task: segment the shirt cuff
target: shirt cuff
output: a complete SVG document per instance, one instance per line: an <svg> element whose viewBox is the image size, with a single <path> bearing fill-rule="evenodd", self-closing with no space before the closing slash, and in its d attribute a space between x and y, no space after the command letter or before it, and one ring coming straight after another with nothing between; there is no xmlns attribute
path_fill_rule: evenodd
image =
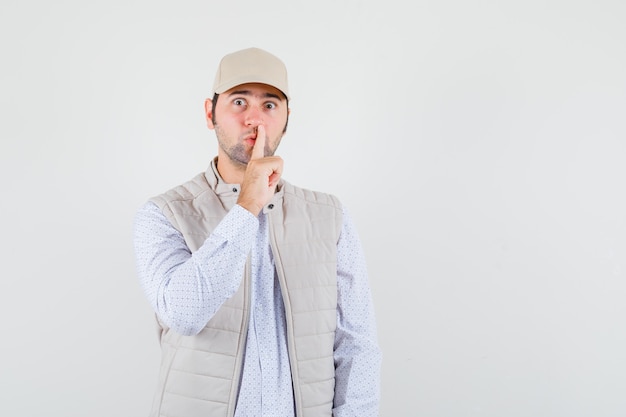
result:
<svg viewBox="0 0 626 417"><path fill-rule="evenodd" d="M252 249L259 226L258 218L240 205L235 205L222 220L214 230L213 235L218 236L231 244L242 252L247 253Z"/></svg>

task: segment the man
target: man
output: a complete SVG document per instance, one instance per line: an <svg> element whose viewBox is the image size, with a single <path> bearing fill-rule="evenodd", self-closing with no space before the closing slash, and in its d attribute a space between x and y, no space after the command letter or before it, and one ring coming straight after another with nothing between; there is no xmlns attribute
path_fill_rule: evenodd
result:
<svg viewBox="0 0 626 417"><path fill-rule="evenodd" d="M213 98L205 101L207 126L216 132L219 152L207 170L188 182L150 200L136 214L134 242L139 276L148 300L156 312L162 349L161 370L151 416L183 417L236 416L361 417L378 415L380 358L365 262L356 231L346 210L334 196L295 187L282 179L283 160L274 154L287 128L289 96L286 67L277 57L256 47L227 54L221 61L215 78Z"/></svg>

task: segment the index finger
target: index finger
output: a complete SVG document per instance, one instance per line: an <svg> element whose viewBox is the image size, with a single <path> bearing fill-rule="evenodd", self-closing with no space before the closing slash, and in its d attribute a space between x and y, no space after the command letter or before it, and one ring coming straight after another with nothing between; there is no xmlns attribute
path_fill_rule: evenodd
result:
<svg viewBox="0 0 626 417"><path fill-rule="evenodd" d="M263 125L259 125L257 128L257 133L255 143L253 147L251 155L251 159L259 159L264 158L264 150L266 139L266 135L265 130Z"/></svg>

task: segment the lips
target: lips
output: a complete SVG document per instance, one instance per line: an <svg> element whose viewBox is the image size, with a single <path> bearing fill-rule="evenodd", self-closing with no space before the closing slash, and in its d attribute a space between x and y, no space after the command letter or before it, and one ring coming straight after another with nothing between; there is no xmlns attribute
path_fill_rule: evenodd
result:
<svg viewBox="0 0 626 417"><path fill-rule="evenodd" d="M245 136L244 135L243 141L250 141L254 142L255 141L257 136L256 132L249 134Z"/></svg>

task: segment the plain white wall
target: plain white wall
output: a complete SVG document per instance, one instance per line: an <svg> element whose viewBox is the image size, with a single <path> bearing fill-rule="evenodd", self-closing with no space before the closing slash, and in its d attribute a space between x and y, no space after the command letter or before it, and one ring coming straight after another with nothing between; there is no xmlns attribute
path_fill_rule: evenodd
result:
<svg viewBox="0 0 626 417"><path fill-rule="evenodd" d="M150 309L137 283L131 242L133 213L146 199L203 171L216 150L214 135L204 126L203 107L218 61L226 52L257 45L278 55L288 64L293 96L289 131L278 151L286 161L285 178L301 186L336 193L353 213L366 251L384 356L382 416L483 417L626 416L626 195L626 7L624 1L369 1L359 0L303 2L121 1L3 1L0 6L1 86L1 248L0 313L3 324L0 348L0 416L147 416L160 357Z"/></svg>

